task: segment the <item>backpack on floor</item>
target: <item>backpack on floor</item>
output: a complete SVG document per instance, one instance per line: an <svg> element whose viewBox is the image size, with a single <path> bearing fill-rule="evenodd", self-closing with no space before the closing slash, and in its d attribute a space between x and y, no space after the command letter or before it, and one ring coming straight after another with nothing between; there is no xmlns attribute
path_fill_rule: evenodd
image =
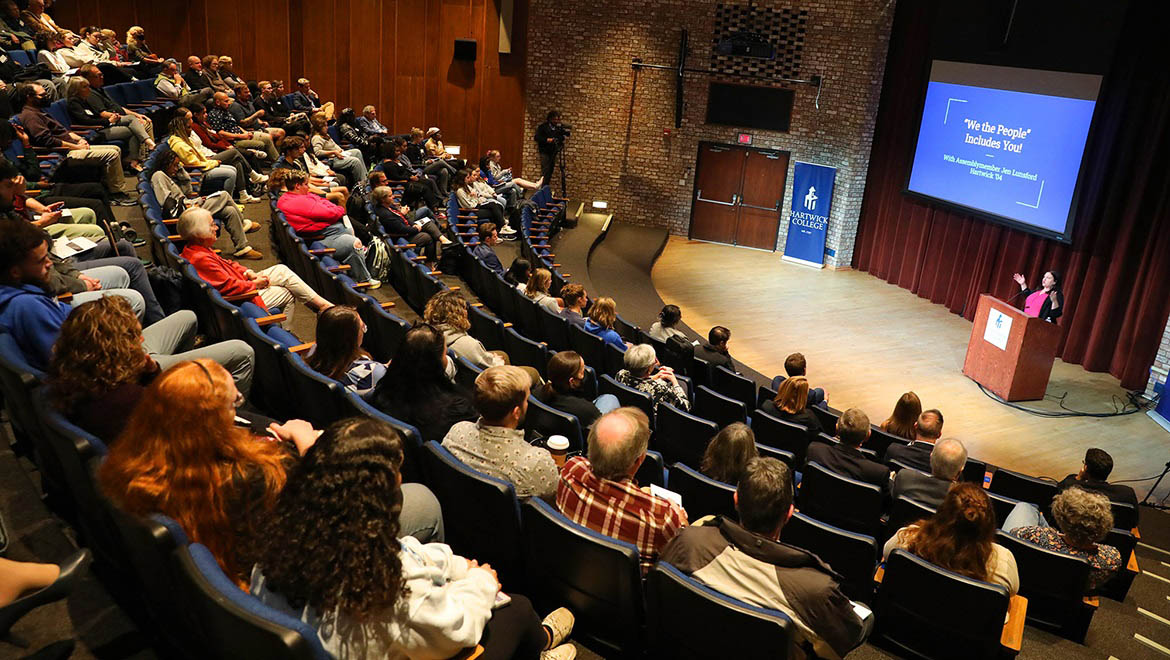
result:
<svg viewBox="0 0 1170 660"><path fill-rule="evenodd" d="M371 276L376 279L382 281L387 281L390 274L390 261L391 257L390 250L383 238L376 236L371 236L368 243L368 249L366 255L366 264Z"/></svg>
<svg viewBox="0 0 1170 660"><path fill-rule="evenodd" d="M156 265L147 269L147 273L151 287L157 299L165 314L169 315L186 308L183 299L183 279L181 274L175 269L165 266Z"/></svg>

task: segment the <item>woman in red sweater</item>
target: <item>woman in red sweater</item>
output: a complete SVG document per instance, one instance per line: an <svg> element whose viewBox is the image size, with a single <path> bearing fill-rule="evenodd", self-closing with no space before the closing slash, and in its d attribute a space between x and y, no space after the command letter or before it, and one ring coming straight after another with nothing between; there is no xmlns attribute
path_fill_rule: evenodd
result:
<svg viewBox="0 0 1170 660"><path fill-rule="evenodd" d="M299 171L291 171L285 177L286 192L278 199L277 206L298 236L310 241L319 239L326 247L335 249L334 258L350 266L349 275L357 282L369 282L371 290L378 288L381 283L371 277L365 263L365 250L361 242L343 222L345 215L344 209L311 193L309 189L307 175Z"/></svg>
<svg viewBox="0 0 1170 660"><path fill-rule="evenodd" d="M179 234L187 244L181 255L190 262L200 277L226 297L256 290L260 293L251 301L267 311L269 307L281 307L290 320L295 306L289 304L295 301L305 304L311 311L318 313L332 306L286 266L281 264L256 272L223 258L211 249L216 240L219 229L211 214L205 209L194 207L183 212L177 224Z"/></svg>

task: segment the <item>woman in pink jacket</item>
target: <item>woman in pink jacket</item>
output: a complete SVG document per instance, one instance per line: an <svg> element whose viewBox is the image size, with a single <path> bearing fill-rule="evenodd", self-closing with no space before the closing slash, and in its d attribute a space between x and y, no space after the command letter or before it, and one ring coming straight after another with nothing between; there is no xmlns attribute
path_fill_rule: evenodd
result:
<svg viewBox="0 0 1170 660"><path fill-rule="evenodd" d="M349 276L357 282L369 282L371 289L380 287L380 282L371 277L365 263L365 250L361 242L343 222L345 209L309 192L307 176L303 172L291 171L285 177L286 193L279 198L277 206L299 237L309 240L320 240L326 247L335 249L334 257L339 261L350 266Z"/></svg>

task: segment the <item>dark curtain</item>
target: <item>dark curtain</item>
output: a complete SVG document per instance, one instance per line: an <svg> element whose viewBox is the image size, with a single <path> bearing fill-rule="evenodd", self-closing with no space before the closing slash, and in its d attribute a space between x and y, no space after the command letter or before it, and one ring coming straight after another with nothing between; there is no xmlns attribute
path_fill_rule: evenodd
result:
<svg viewBox="0 0 1170 660"><path fill-rule="evenodd" d="M896 13L860 220L853 265L972 319L981 292L1007 300L1019 292L1011 274L1022 272L1035 287L1046 270L1063 271L1066 308L1060 323L1065 332L1057 356L1093 371L1106 371L1120 379L1123 388L1143 389L1170 311L1170 63L1170 41L1164 33L1170 22L1170 3L1132 2L1112 69L1103 82L1095 128L1090 137L1073 243L1066 245L923 203L902 193L911 160L930 61L930 28L936 5L932 0L901 0Z"/></svg>

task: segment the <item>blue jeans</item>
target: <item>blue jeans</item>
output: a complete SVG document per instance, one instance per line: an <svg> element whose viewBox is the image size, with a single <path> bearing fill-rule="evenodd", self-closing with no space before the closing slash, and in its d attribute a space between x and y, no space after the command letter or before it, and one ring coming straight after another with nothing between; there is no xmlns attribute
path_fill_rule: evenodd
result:
<svg viewBox="0 0 1170 660"><path fill-rule="evenodd" d="M1005 531L1010 532L1015 529L1021 527L1050 527L1046 520L1037 507L1033 504L1025 502L1019 502L1005 520L1001 528Z"/></svg>
<svg viewBox="0 0 1170 660"><path fill-rule="evenodd" d="M108 295L117 295L125 298L141 322L145 311L145 304L142 296L137 292L129 288L130 278L124 270L114 265L100 266L88 267L81 271L82 275L98 280L101 284L101 289L94 291L85 291L74 294L70 302L71 306L75 308L83 304Z"/></svg>
<svg viewBox="0 0 1170 660"><path fill-rule="evenodd" d="M94 275L89 275L103 281L103 289L111 288L127 288L136 292L141 299L141 312L136 309L144 325L150 325L162 319L166 315L154 293L150 283L149 277L141 261L136 257L127 257L117 256L76 262L76 266L79 270L100 269L104 271L109 267L115 267L124 271L127 276L124 284L112 282L108 284L105 280ZM134 298L129 298L133 304L137 302Z"/></svg>
<svg viewBox="0 0 1170 660"><path fill-rule="evenodd" d="M593 401L594 404L603 415L622 406L616 395L608 394L602 394Z"/></svg>
<svg viewBox="0 0 1170 660"><path fill-rule="evenodd" d="M218 165L218 166L204 173L202 181L200 185L200 193L206 195L218 190L222 189L230 196L234 198L236 189L238 184L238 172L234 167L227 165ZM220 184L217 188L208 184L217 182Z"/></svg>
<svg viewBox="0 0 1170 660"><path fill-rule="evenodd" d="M339 222L326 227L321 233L322 237L321 241L326 247L335 249L334 258L350 266L349 276L356 282L365 282L372 279L366 266L364 251L356 248L358 240L344 224Z"/></svg>

